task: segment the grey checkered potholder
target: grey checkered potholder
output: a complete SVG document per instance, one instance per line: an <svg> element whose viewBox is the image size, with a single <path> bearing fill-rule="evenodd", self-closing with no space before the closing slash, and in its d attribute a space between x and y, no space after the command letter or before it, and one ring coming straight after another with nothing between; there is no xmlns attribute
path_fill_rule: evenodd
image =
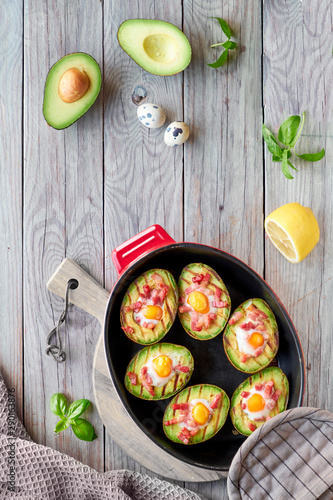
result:
<svg viewBox="0 0 333 500"><path fill-rule="evenodd" d="M266 422L251 435L243 444L235 456L230 468L228 480L228 491L230 500L312 500L316 499L325 500L333 500L333 413L323 410L305 407L288 410Z"/></svg>

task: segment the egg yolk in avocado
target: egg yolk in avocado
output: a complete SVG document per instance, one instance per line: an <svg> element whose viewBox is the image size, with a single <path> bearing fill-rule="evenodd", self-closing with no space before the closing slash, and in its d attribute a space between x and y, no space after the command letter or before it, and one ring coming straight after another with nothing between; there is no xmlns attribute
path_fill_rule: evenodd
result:
<svg viewBox="0 0 333 500"><path fill-rule="evenodd" d="M149 305L145 306L142 312L145 318L148 319L152 319L159 320L162 318L163 314L162 308L158 306L154 305Z"/></svg>
<svg viewBox="0 0 333 500"><path fill-rule="evenodd" d="M251 412L257 412L263 410L265 406L265 401L263 397L259 394L255 393L249 398L247 403L248 405L248 410Z"/></svg>
<svg viewBox="0 0 333 500"><path fill-rule="evenodd" d="M152 363L155 371L159 377L166 377L170 375L172 369L172 365L173 363L172 359L165 355L162 355L155 357Z"/></svg>
<svg viewBox="0 0 333 500"><path fill-rule="evenodd" d="M192 411L192 415L193 419L198 423L196 424L202 425L206 424L207 421L209 417L210 411L203 403L199 402L193 407Z"/></svg>
<svg viewBox="0 0 333 500"><path fill-rule="evenodd" d="M264 341L264 338L262 334L258 332L253 332L251 336L248 341L250 345L256 349L257 348L263 345Z"/></svg>
<svg viewBox="0 0 333 500"><path fill-rule="evenodd" d="M197 312L203 314L207 314L210 310L208 298L207 297L204 293L196 291L194 291L189 294L187 301L192 308Z"/></svg>

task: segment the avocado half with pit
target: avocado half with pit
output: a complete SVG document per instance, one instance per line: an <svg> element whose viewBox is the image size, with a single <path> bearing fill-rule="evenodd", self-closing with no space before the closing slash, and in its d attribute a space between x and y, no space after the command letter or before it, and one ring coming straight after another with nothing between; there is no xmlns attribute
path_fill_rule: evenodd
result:
<svg viewBox="0 0 333 500"><path fill-rule="evenodd" d="M130 362L127 368L125 378L125 386L129 392L140 399L153 400L159 400L171 397L184 388L190 379L193 372L194 364L193 358L189 350L182 346L169 343L159 343L146 347L137 353Z"/></svg>
<svg viewBox="0 0 333 500"><path fill-rule="evenodd" d="M171 441L184 444L197 444L206 441L214 436L223 426L227 418L230 406L230 400L226 393L220 388L214 385L202 384L191 386L185 389L173 398L167 407L163 419L163 428L166 435Z"/></svg>
<svg viewBox="0 0 333 500"><path fill-rule="evenodd" d="M158 342L164 337L171 327L177 314L178 298L178 289L174 278L169 271L161 269L152 269L144 273L132 282L127 290L122 302L120 312L120 317L121 327L127 336L133 341L139 344L146 345L152 344Z"/></svg>
<svg viewBox="0 0 333 500"><path fill-rule="evenodd" d="M289 385L287 377L279 367L268 367L253 375L247 379L237 388L232 396L230 414L232 422L236 430L240 433L247 436L251 434L267 420L286 410L289 397Z"/></svg>
<svg viewBox="0 0 333 500"><path fill-rule="evenodd" d="M179 305L178 312L181 323L188 334L194 338L200 340L208 340L217 336L224 328L230 315L231 305L230 295L221 277L210 266L200 263L191 263L184 268L181 273L178 281L179 299Z"/></svg>
<svg viewBox="0 0 333 500"><path fill-rule="evenodd" d="M232 365L239 370L246 373L254 373L264 368L269 365L277 353L279 345L279 337L277 324L275 316L267 303L259 298L247 300L238 307L231 316L223 335L223 339L224 349L227 356Z"/></svg>
<svg viewBox="0 0 333 500"><path fill-rule="evenodd" d="M56 129L63 129L71 125L83 115L92 105L95 101L100 91L101 85L101 72L98 64L93 57L84 53L73 53L63 57L53 65L48 74L45 85L43 108L43 113L47 123Z"/></svg>
<svg viewBox="0 0 333 500"><path fill-rule="evenodd" d="M145 70L150 73L162 76L169 76L181 72L187 67L191 60L191 47L187 38L183 32L174 25L164 21L147 19L131 19L122 23L118 30L118 40L120 45L127 54L139 65Z"/></svg>

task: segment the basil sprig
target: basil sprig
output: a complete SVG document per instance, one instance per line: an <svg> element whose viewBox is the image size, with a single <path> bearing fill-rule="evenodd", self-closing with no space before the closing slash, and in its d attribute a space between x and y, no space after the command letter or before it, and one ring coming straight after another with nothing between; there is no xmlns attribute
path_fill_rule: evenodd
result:
<svg viewBox="0 0 333 500"><path fill-rule="evenodd" d="M228 55L229 50L233 50L237 47L237 43L230 40L232 34L230 29L226 21L219 17L211 17L212 19L216 19L219 23L223 32L227 38L227 41L225 42L218 43L211 45L211 48L218 46L222 46L225 50L222 53L218 60L214 63L209 64L207 63L210 67L214 68L218 68L222 66L226 62Z"/></svg>
<svg viewBox="0 0 333 500"><path fill-rule="evenodd" d="M79 418L88 407L91 404L89 400L85 399L81 399L74 401L69 407L66 398L62 393L56 393L51 397L50 404L50 408L53 413L60 418L56 425L54 432L57 434L71 426L74 433L79 439L86 441L92 441L97 438L92 424L83 418Z"/></svg>
<svg viewBox="0 0 333 500"><path fill-rule="evenodd" d="M263 138L267 145L268 149L272 155L273 162L281 162L281 168L283 173L287 179L294 179L290 172L289 167L295 170L299 170L288 160L291 156L291 151L294 147L300 135L304 125L305 116L305 112L303 112L301 117L297 115L293 115L286 119L281 125L278 132L278 140L275 137L269 129L263 124L262 129ZM301 154L301 155L294 152L296 156L305 160L313 162L321 160L325 155L325 151L323 148L320 152L316 153ZM280 147L277 141L281 143L287 147Z"/></svg>

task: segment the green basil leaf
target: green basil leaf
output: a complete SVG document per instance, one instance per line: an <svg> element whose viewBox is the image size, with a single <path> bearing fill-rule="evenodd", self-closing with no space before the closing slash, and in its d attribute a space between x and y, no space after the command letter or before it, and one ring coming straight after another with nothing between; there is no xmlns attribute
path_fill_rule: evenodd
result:
<svg viewBox="0 0 333 500"><path fill-rule="evenodd" d="M263 124L262 126L262 130L263 138L267 145L268 149L272 154L274 158L277 158L273 161L281 161L282 157L282 150L279 146L274 136L270 130Z"/></svg>
<svg viewBox="0 0 333 500"><path fill-rule="evenodd" d="M60 417L64 416L67 412L68 403L66 398L63 394L59 393L56 393L52 395L50 402L50 408L52 412L56 415Z"/></svg>
<svg viewBox="0 0 333 500"><path fill-rule="evenodd" d="M58 421L54 430L54 433L58 433L68 428L69 426L69 422L66 418L66 420L62 419L63 420Z"/></svg>
<svg viewBox="0 0 333 500"><path fill-rule="evenodd" d="M213 68L218 68L220 67L226 62L228 54L228 50L224 50L218 60L214 63L208 64L207 62L208 66L209 66Z"/></svg>
<svg viewBox="0 0 333 500"><path fill-rule="evenodd" d="M288 165L293 169L297 171L300 170L298 169L294 166L291 164L292 163L288 161Z"/></svg>
<svg viewBox="0 0 333 500"><path fill-rule="evenodd" d="M236 48L237 47L237 43L229 40L227 41L223 43L222 42L222 46L226 49L232 50Z"/></svg>
<svg viewBox="0 0 333 500"><path fill-rule="evenodd" d="M295 153L298 157L303 159L307 161L314 162L321 160L325 155L325 149L323 148L320 152L311 154L305 154L299 155Z"/></svg>
<svg viewBox="0 0 333 500"><path fill-rule="evenodd" d="M228 39L232 38L231 37L231 31L226 21L223 19L219 17L212 17L210 18L218 20L219 23L223 32Z"/></svg>
<svg viewBox="0 0 333 500"><path fill-rule="evenodd" d="M89 400L85 399L80 399L75 401L69 406L67 414L67 417L71 419L71 420L75 419L81 415L88 407L91 404Z"/></svg>
<svg viewBox="0 0 333 500"><path fill-rule="evenodd" d="M293 142L297 135L297 131L299 127L301 119L299 115L293 115L284 121L281 125L278 132L278 140L282 143L287 146L293 146L294 144Z"/></svg>
<svg viewBox="0 0 333 500"><path fill-rule="evenodd" d="M281 168L283 173L287 179L293 179L293 176L290 174L288 166L291 165L287 158L287 151L289 150L284 149L283 152Z"/></svg>
<svg viewBox="0 0 333 500"><path fill-rule="evenodd" d="M77 418L75 422L75 425L72 425L72 427L73 431L77 438L81 440L88 441L92 441L97 438L97 436L91 423L86 420L82 418Z"/></svg>

